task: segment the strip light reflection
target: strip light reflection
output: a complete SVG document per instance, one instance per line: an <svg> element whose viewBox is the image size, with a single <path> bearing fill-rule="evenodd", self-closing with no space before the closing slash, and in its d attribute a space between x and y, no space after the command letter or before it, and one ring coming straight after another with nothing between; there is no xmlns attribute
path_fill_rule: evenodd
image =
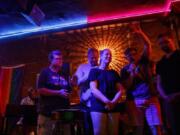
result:
<svg viewBox="0 0 180 135"><path fill-rule="evenodd" d="M43 25L39 27L38 26L31 28L14 30L8 32L0 33L0 39L2 39L12 37L21 36L35 33L40 32L44 32L52 30L63 29L68 28L81 26L93 23L108 21L112 20L116 20L128 18L137 17L148 15L157 14L166 13L170 12L173 1L167 0L167 1L166 5L162 8L156 8L146 11L134 11L132 14L132 11L128 13L123 14L119 13L120 14L116 13L113 15L103 17L96 17L92 18L87 16L84 16L78 20L76 17L76 21L72 20L68 22L65 23L59 22L59 24L51 24L44 26ZM174 1L178 1L179 0L174 0Z"/></svg>
<svg viewBox="0 0 180 135"><path fill-rule="evenodd" d="M180 2L180 0L172 0L172 4L174 2Z"/></svg>
<svg viewBox="0 0 180 135"><path fill-rule="evenodd" d="M89 18L88 16L88 21L89 23L102 22L106 21L115 20L129 18L142 16L155 14L166 13L171 11L171 8L172 0L166 0L166 2L163 7L151 7L151 9L144 9L138 10L138 9L133 11L129 11L128 13L128 11L125 13L120 13L122 12L118 13L118 12L113 14L115 14L116 15L112 15L102 16L94 17L94 18L90 16Z"/></svg>
<svg viewBox="0 0 180 135"><path fill-rule="evenodd" d="M82 19L84 20L81 20L73 22L63 23L46 26L44 26L38 27L38 26L34 28L22 29L21 29L14 31L8 31L10 32L0 34L0 39L11 37L20 36L28 34L32 34L38 32L44 32L52 30L62 29L72 27L76 27L81 26L87 24L87 23L86 19Z"/></svg>
<svg viewBox="0 0 180 135"><path fill-rule="evenodd" d="M162 13L166 13L171 11L170 8L169 9L163 10L153 10L149 12L145 13L143 12L142 14L142 12L130 14L131 13L127 14L129 13L122 15L120 15L122 14L113 16L109 17L99 18L94 18L90 20L88 20L88 22L93 23L98 22L102 22L110 20L115 20L128 18L137 17L148 15L158 14Z"/></svg>

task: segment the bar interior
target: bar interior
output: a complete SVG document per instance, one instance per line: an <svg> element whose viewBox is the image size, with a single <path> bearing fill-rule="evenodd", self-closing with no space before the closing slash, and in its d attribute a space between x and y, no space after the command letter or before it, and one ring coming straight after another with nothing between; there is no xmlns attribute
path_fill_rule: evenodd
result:
<svg viewBox="0 0 180 135"><path fill-rule="evenodd" d="M180 0L73 0L1 0L0 3L0 134L3 135L180 135L180 39Z"/></svg>

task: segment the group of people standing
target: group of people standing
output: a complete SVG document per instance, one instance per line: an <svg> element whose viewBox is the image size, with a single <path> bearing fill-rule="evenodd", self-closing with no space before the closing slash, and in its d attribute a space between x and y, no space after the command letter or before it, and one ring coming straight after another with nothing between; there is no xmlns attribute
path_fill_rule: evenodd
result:
<svg viewBox="0 0 180 135"><path fill-rule="evenodd" d="M90 48L87 55L88 59L88 63L80 65L70 81L69 82L69 77L64 74L61 69L63 62L62 52L56 50L51 52L49 55L50 66L41 71L38 82L38 91L40 95L38 106L38 135L48 135L52 133L51 118L51 114L53 110L64 108L69 108L69 98L72 84L74 85L78 85L80 89L80 99L81 103L80 108L84 113L85 127L85 134L90 135L118 135L119 131L120 113L122 106L122 96L126 95L126 100L124 102L126 106L126 111L130 119L130 123L133 128L133 134L138 135L143 135L144 118L147 122L147 123L150 128L152 135L162 135L162 118L160 105L158 95L164 100L169 111L168 117L168 121L172 129L173 135L177 135L180 134L180 128L178 127L179 117L178 115L180 111L178 105L180 102L180 70L179 72L180 67L178 63L180 62L180 51L176 49L171 37L167 34L159 35L158 40L161 48L167 54L156 64L150 59L152 54L151 42L141 29L139 26L132 26L132 31L141 38L144 44L144 48L142 53L138 53L137 49L132 47L125 50L125 55L129 63L118 73L109 66L112 60L112 55L111 50L107 48L99 52L96 48Z"/></svg>

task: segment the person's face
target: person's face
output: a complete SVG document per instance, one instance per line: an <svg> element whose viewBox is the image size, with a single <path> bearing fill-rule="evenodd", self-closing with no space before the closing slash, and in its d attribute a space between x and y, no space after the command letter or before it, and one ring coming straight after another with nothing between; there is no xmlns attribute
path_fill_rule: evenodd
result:
<svg viewBox="0 0 180 135"><path fill-rule="evenodd" d="M105 50L101 56L101 62L109 64L110 63L112 59L112 55L110 50Z"/></svg>
<svg viewBox="0 0 180 135"><path fill-rule="evenodd" d="M158 42L158 43L163 51L166 53L170 53L173 49L173 45L172 40L167 37L163 37L159 39Z"/></svg>
<svg viewBox="0 0 180 135"><path fill-rule="evenodd" d="M32 93L31 93L33 98L35 98L37 95L36 91L34 90L33 89Z"/></svg>
<svg viewBox="0 0 180 135"><path fill-rule="evenodd" d="M36 98L38 94L36 90L35 89L31 91L29 95L31 98Z"/></svg>
<svg viewBox="0 0 180 135"><path fill-rule="evenodd" d="M93 66L97 66L98 64L98 53L97 52L93 52L88 55L88 60L92 67Z"/></svg>
<svg viewBox="0 0 180 135"><path fill-rule="evenodd" d="M54 66L61 67L63 62L62 55L53 55L53 59L51 60L51 64Z"/></svg>
<svg viewBox="0 0 180 135"><path fill-rule="evenodd" d="M136 62L138 59L138 55L136 50L131 50L126 56L129 62Z"/></svg>

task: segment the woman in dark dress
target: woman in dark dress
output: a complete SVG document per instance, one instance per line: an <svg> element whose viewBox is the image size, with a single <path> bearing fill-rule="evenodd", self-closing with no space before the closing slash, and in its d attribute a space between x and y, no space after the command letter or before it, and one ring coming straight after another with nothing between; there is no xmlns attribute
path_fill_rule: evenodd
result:
<svg viewBox="0 0 180 135"><path fill-rule="evenodd" d="M95 68L90 71L89 79L90 81L90 88L92 89L91 106L91 115L93 123L93 125L94 135L118 135L119 126L120 108L121 108L119 102L123 94L124 89L123 88L120 83L120 79L118 73L115 71L109 68L109 65L111 61L112 57L111 51L109 49L105 49L101 51L100 56L100 64L98 68Z"/></svg>

